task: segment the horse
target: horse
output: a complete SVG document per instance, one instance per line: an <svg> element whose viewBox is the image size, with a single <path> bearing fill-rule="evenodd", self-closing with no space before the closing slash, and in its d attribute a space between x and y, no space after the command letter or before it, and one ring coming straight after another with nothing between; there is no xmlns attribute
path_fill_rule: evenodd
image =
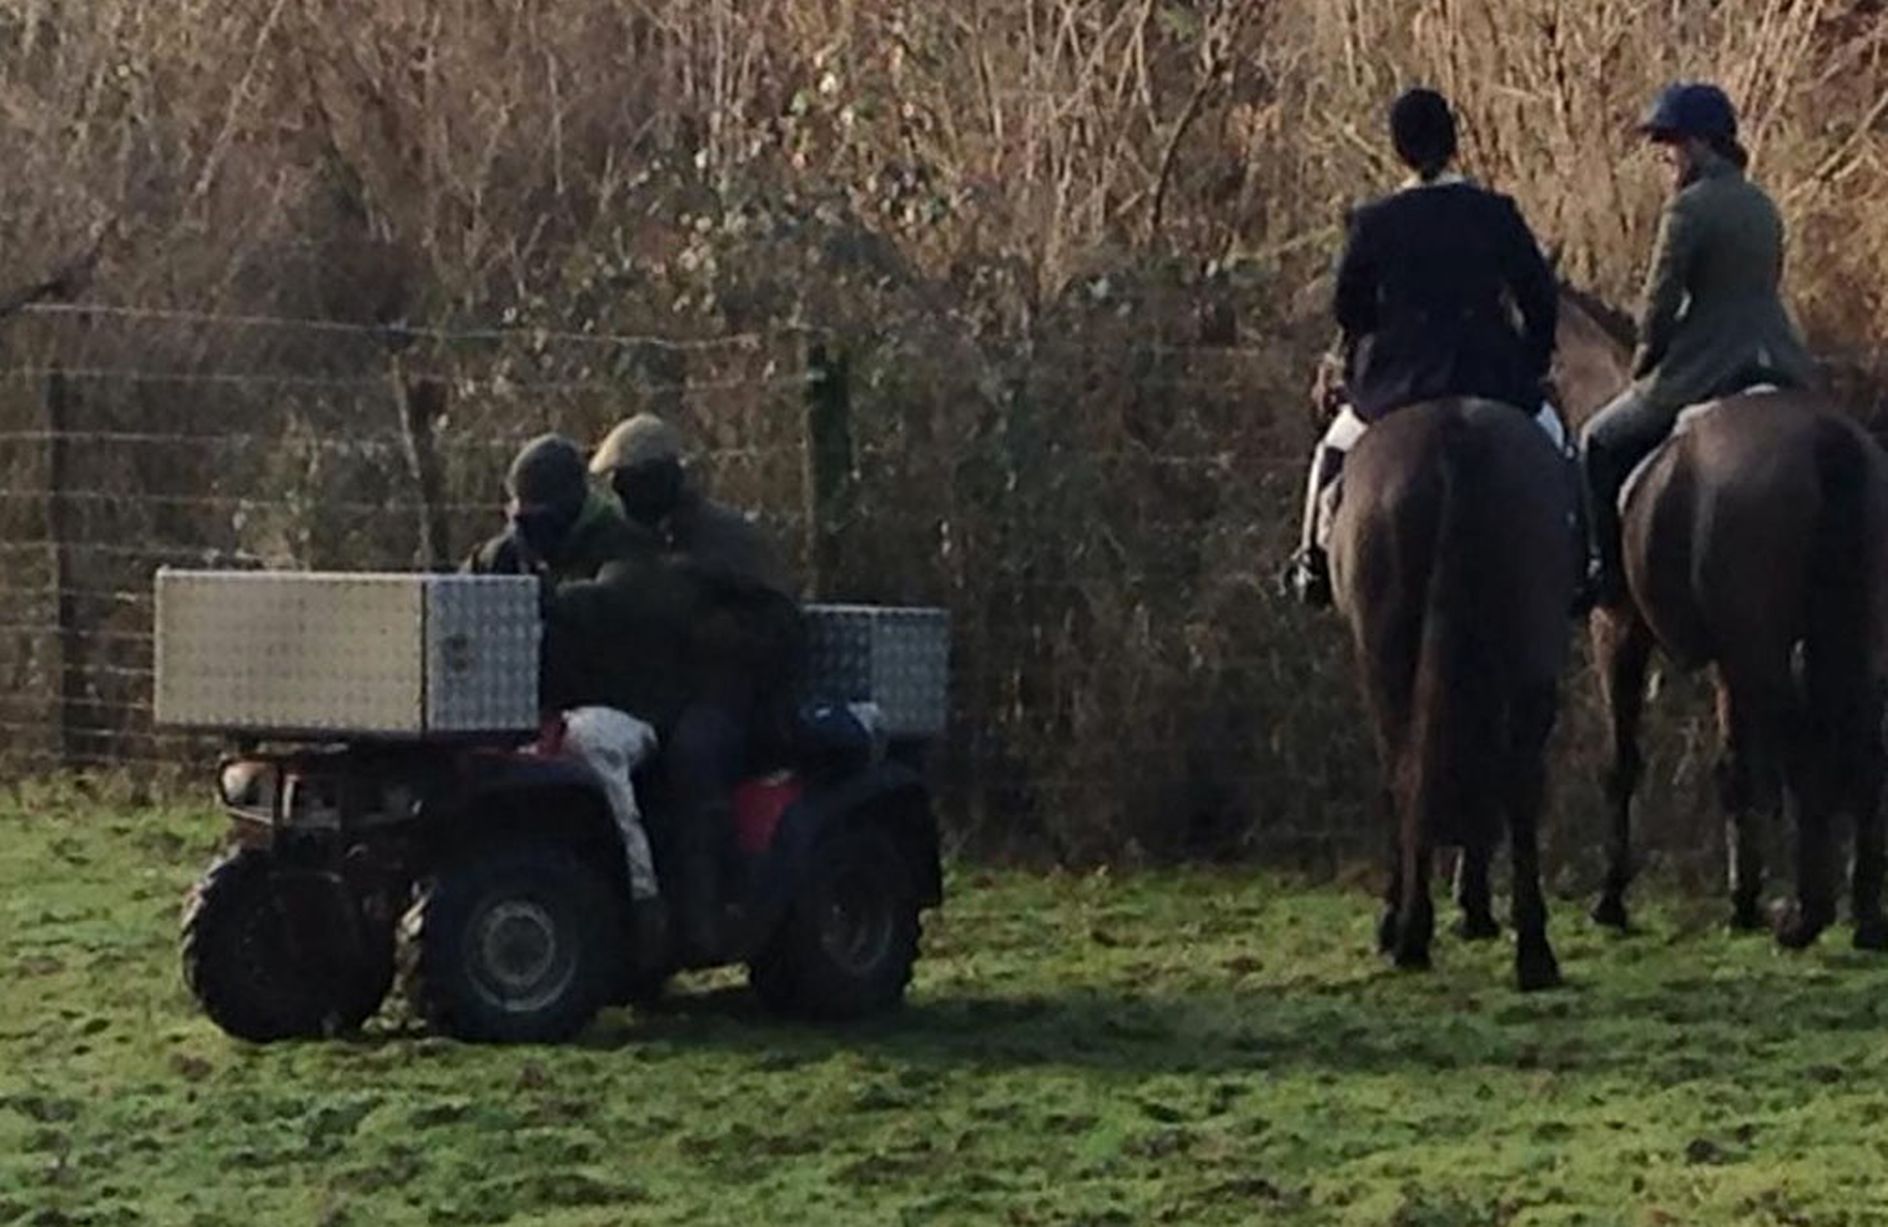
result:
<svg viewBox="0 0 1888 1227"><path fill-rule="evenodd" d="M1773 920L1776 939L1787 948L1804 948L1835 920L1834 817L1845 812L1855 823L1855 853L1850 884L1854 943L1860 949L1888 949L1881 904L1883 837L1879 800L1885 762L1881 724L1888 671L1888 457L1860 425L1815 391L1756 391L1728 395L1697 411L1647 460L1626 490L1621 514L1627 600L1590 616L1590 642L1611 727L1611 757L1602 782L1610 817L1605 881L1592 917L1621 932L1630 928L1625 896L1632 878L1631 806L1645 766L1638 742L1648 671L1655 649L1680 669L1712 668L1721 748L1715 776L1728 831L1731 927L1738 932L1761 929L1762 823L1783 811L1786 798L1795 812L1797 893ZM1555 379L1569 423L1577 429L1628 382L1632 322L1591 296L1563 286Z"/></svg>
<svg viewBox="0 0 1888 1227"><path fill-rule="evenodd" d="M1569 467L1528 415L1509 405L1479 399L1446 399L1404 407L1371 427L1348 455L1345 488L1330 529L1334 601L1349 630L1385 779L1383 798L1393 829L1391 865L1377 945L1399 968L1427 968L1434 925L1429 878L1438 847L1460 846L1464 937L1492 937L1498 930L1488 904L1488 865L1506 825L1511 847L1517 983L1523 991L1556 986L1561 975L1547 936L1538 860L1538 821L1545 787L1546 745L1558 714L1558 685L1570 638L1576 550L1568 519L1575 495Z"/></svg>

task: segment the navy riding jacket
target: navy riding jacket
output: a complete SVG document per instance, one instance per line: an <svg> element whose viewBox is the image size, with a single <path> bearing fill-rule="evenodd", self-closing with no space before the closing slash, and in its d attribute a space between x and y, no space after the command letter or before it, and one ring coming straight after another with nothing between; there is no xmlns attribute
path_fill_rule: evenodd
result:
<svg viewBox="0 0 1888 1227"><path fill-rule="evenodd" d="M1346 384L1353 409L1368 422L1414 402L1453 396L1479 396L1536 410L1553 353L1558 304L1558 288L1533 236L1512 199L1459 179L1409 187L1354 211L1336 277L1335 311L1348 354Z"/></svg>

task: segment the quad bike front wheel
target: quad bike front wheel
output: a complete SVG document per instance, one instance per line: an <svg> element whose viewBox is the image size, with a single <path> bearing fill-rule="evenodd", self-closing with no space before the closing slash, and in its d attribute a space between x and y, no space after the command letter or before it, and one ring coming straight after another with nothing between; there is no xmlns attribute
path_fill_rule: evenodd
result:
<svg viewBox="0 0 1888 1227"><path fill-rule="evenodd" d="M362 948L350 954L334 949L315 949L298 940L273 859L266 851L242 847L216 860L192 889L184 906L180 945L185 982L207 1015L227 1034L257 1043L354 1032L380 1008L394 976L392 926L357 913Z"/></svg>
<svg viewBox="0 0 1888 1227"><path fill-rule="evenodd" d="M580 1033L621 983L623 921L620 899L600 874L560 847L501 843L447 865L425 882L405 921L407 997L434 1030L468 1041L504 1043L559 1042Z"/></svg>
<svg viewBox="0 0 1888 1227"><path fill-rule="evenodd" d="M815 852L812 868L782 927L748 969L751 986L768 1007L782 1014L832 1021L856 1019L885 1011L902 1002L918 954L920 906L901 850L885 831L871 826L848 825L826 837Z"/></svg>

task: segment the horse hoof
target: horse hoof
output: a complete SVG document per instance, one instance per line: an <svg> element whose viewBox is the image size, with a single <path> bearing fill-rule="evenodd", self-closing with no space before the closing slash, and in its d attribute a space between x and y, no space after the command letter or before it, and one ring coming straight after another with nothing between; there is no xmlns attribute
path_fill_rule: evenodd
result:
<svg viewBox="0 0 1888 1227"><path fill-rule="evenodd" d="M1792 905L1779 917L1775 930L1775 939L1782 948L1793 950L1805 949L1816 942L1829 922L1828 918L1816 913L1807 911L1798 905Z"/></svg>
<svg viewBox="0 0 1888 1227"><path fill-rule="evenodd" d="M1728 922L1729 931L1735 935L1746 935L1761 932L1764 927L1762 916L1754 904L1735 906Z"/></svg>
<svg viewBox="0 0 1888 1227"><path fill-rule="evenodd" d="M1888 951L1888 923L1879 918L1857 923L1852 940L1853 947L1859 951L1879 952Z"/></svg>
<svg viewBox="0 0 1888 1227"><path fill-rule="evenodd" d="M1414 950L1396 950L1392 959L1393 965L1400 971L1420 972L1430 970L1433 964L1428 949Z"/></svg>
<svg viewBox="0 0 1888 1227"><path fill-rule="evenodd" d="M1496 939L1502 934L1499 923L1490 916L1471 916L1465 915L1457 920L1452 927L1453 935L1464 942L1481 942Z"/></svg>
<svg viewBox="0 0 1888 1227"><path fill-rule="evenodd" d="M1622 900L1611 897L1604 897L1596 903L1590 914L1595 924L1624 933L1629 927L1628 912Z"/></svg>
<svg viewBox="0 0 1888 1227"><path fill-rule="evenodd" d="M1534 992L1560 987L1563 981L1556 959L1549 949L1535 954L1522 954L1517 957L1516 967L1517 985L1521 992Z"/></svg>

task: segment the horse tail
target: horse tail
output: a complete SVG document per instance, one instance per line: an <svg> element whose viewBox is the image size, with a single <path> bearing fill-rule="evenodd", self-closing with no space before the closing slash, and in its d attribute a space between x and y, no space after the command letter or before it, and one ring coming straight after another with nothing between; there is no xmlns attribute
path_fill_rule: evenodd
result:
<svg viewBox="0 0 1888 1227"><path fill-rule="evenodd" d="M1486 558L1480 538L1488 509L1486 465L1478 462L1477 436L1465 419L1455 418L1444 425L1438 448L1436 511L1413 692L1410 787L1419 838L1431 845L1465 843L1492 835L1485 825L1493 816L1474 784L1475 774L1493 769L1497 713L1490 689L1495 671L1483 666L1487 642L1501 631L1477 618L1494 607L1481 593Z"/></svg>
<svg viewBox="0 0 1888 1227"><path fill-rule="evenodd" d="M1812 531L1806 599L1807 619L1803 646L1805 687L1818 742L1825 745L1868 732L1851 727L1863 715L1870 691L1877 685L1874 626L1879 580L1874 562L1879 546L1877 517L1883 509L1875 495L1869 444L1844 422L1833 420L1823 423L1814 440L1814 458L1820 497Z"/></svg>

